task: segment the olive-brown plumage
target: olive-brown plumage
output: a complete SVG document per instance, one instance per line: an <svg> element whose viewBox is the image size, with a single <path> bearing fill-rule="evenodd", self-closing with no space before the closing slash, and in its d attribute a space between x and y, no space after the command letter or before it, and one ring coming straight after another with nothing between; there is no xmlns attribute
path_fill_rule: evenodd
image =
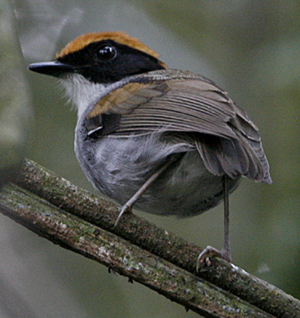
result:
<svg viewBox="0 0 300 318"><path fill-rule="evenodd" d="M78 119L75 136L75 149L77 157L83 170L94 186L102 192L123 205L120 216L134 206L148 212L167 215L174 214L181 217L197 215L215 206L225 197L225 244L221 255L230 260L228 228L228 194L236 189L242 175L259 182L271 183L268 162L263 150L258 130L246 113L233 102L225 92L208 79L194 73L166 68L165 64L158 59L158 54L143 44L138 40L120 32L105 32L84 35L74 40L61 51L54 62L31 64L30 69L39 72L59 77L78 110Z"/></svg>

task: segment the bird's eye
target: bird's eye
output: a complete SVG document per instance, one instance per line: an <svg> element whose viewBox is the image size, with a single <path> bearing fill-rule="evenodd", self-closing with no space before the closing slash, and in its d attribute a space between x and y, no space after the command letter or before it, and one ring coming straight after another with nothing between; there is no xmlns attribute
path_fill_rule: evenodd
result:
<svg viewBox="0 0 300 318"><path fill-rule="evenodd" d="M98 58L102 61L108 61L112 59L116 56L116 50L115 48L111 46L106 45L101 47L98 50Z"/></svg>

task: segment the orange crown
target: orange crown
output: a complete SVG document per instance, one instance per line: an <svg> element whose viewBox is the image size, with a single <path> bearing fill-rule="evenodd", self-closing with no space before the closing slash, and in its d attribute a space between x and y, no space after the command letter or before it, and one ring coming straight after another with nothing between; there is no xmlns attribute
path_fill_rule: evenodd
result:
<svg viewBox="0 0 300 318"><path fill-rule="evenodd" d="M56 55L56 58L59 58L71 53L78 51L83 48L92 43L108 39L110 39L121 44L129 46L133 48L141 51L154 57L154 58L158 58L159 54L145 45L136 38L130 36L124 32L103 32L99 33L88 33L80 36L75 39L65 46L61 51L61 52Z"/></svg>

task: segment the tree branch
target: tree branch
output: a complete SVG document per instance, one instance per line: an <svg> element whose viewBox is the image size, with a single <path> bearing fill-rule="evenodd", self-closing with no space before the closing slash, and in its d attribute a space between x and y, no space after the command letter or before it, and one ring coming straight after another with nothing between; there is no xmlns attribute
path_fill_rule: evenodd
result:
<svg viewBox="0 0 300 318"><path fill-rule="evenodd" d="M300 302L277 288L247 273L243 270L222 260L213 257L210 266L203 265L202 271L196 277L195 268L196 260L201 249L166 231L132 214L128 214L121 219L118 226L114 229L114 223L118 214L118 209L115 205L87 192L73 185L68 181L55 175L32 161L26 160L19 176L15 183L3 188L0 194L0 207L2 212L33 231L52 241L95 260L124 275L149 287L192 310L201 314L205 317L280 317L285 318L300 317Z"/></svg>

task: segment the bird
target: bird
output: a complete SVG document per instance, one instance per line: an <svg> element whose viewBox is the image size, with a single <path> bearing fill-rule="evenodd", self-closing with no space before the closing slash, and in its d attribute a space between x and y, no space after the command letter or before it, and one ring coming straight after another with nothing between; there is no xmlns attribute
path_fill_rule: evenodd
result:
<svg viewBox="0 0 300 318"><path fill-rule="evenodd" d="M207 246L198 257L196 267L197 271L202 262L214 255L231 262L231 254L229 234L229 196L239 185L242 177L268 184L272 183L268 161L264 152L258 129L246 112L233 101L226 92L209 79L201 75L188 71L170 68L159 59L159 54L136 38L123 31L85 33L69 43L58 53L53 61L33 63L28 66L29 70L58 78L77 110L77 122L75 130L75 154L83 171L95 188L122 206L115 227L124 213L132 212L133 207L146 212L161 215L174 215L180 218L198 215L216 206L224 200L224 245L221 251L211 246Z"/></svg>

